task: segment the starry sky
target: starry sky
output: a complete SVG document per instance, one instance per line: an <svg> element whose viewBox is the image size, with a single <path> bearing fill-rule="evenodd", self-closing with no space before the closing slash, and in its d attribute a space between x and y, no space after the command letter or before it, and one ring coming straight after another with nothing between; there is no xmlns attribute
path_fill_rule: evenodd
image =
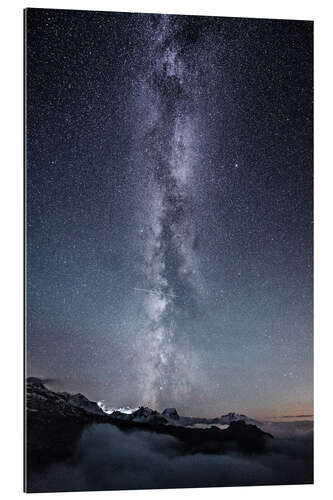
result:
<svg viewBox="0 0 333 500"><path fill-rule="evenodd" d="M312 166L313 22L189 16L174 16L61 10L27 9L26 14L26 218L27 374L45 378L54 389L79 392L115 407L145 405L156 408L175 407L183 415L216 416L233 410L256 417L311 414L313 401L313 170Z"/></svg>

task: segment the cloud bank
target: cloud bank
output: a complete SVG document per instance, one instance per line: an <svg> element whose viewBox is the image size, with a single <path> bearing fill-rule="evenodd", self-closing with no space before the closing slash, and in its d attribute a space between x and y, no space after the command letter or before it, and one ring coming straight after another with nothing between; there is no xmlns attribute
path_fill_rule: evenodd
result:
<svg viewBox="0 0 333 500"><path fill-rule="evenodd" d="M74 456L69 462L50 465L47 469L29 476L34 491L64 491L169 488L262 485L295 484L311 483L313 479L313 452L312 439L275 439L269 442L266 454L246 455L233 451L225 455L203 454L183 455L180 441L172 437L142 431L124 432L111 425L94 425L83 433Z"/></svg>

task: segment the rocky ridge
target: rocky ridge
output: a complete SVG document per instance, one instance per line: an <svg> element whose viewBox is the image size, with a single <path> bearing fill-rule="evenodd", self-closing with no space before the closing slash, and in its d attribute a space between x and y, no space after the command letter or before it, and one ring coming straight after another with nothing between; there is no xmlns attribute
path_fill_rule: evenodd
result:
<svg viewBox="0 0 333 500"><path fill-rule="evenodd" d="M240 419L231 420L235 414L229 414L228 419L230 423L227 429L221 429L213 425L205 429L194 428L189 425L182 425L182 419L174 408L167 408L161 413L146 407L141 407L129 414L116 411L108 415L94 402L90 401L82 394L57 393L46 388L41 380L31 377L26 380L26 440L28 456L28 461L36 461L44 463L57 459L63 459L72 454L84 428L88 425L97 424L112 424L125 431L130 430L142 430L171 435L178 439L181 444L184 453L222 453L230 443L236 443L237 446L254 451L262 449L265 445L265 440L273 437L269 434L264 432L257 426ZM203 419L207 422L213 419Z"/></svg>

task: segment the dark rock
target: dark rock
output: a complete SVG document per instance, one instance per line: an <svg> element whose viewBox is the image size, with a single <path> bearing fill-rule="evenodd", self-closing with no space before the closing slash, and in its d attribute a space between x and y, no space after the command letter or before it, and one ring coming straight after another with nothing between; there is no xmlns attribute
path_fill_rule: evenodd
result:
<svg viewBox="0 0 333 500"><path fill-rule="evenodd" d="M140 407L140 408L131 414L131 420L135 422L147 423L154 424L163 424L167 423L167 420L158 412L147 407Z"/></svg>
<svg viewBox="0 0 333 500"><path fill-rule="evenodd" d="M74 444L80 436L85 425L98 420L103 421L107 420L104 413L99 408L97 404L88 400L65 393L56 393L46 388L42 382L34 377L28 377L26 385L26 440L28 464L31 462L45 463L52 460L65 457L74 450Z"/></svg>
<svg viewBox="0 0 333 500"><path fill-rule="evenodd" d="M40 379L36 377L28 377L27 380L27 384L35 386L42 388L45 388L44 384L41 379Z"/></svg>
<svg viewBox="0 0 333 500"><path fill-rule="evenodd" d="M170 419L175 420L179 420L179 416L176 409L174 408L167 408L162 412L162 416L163 416Z"/></svg>
<svg viewBox="0 0 333 500"><path fill-rule="evenodd" d="M124 413L118 410L116 410L110 414L111 417L117 419L124 420L128 421L132 419L132 414L128 413Z"/></svg>
<svg viewBox="0 0 333 500"><path fill-rule="evenodd" d="M94 413L101 415L105 415L104 414L103 410L98 406L96 402L91 401L83 395L79 393L78 394L70 395L69 396L68 402L75 407L84 409L89 412Z"/></svg>

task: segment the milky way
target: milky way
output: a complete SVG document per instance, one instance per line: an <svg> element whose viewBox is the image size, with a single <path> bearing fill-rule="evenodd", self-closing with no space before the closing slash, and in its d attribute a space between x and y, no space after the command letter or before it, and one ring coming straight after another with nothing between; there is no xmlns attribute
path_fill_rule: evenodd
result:
<svg viewBox="0 0 333 500"><path fill-rule="evenodd" d="M27 373L52 379L54 388L81 392L112 407L148 405L158 409L174 405L181 413L211 416L234 410L255 416L312 413L312 23L308 22L29 9L27 18Z"/></svg>
<svg viewBox="0 0 333 500"><path fill-rule="evenodd" d="M186 82L190 73L181 56L181 44L175 39L181 28L167 16L162 16L151 34L151 62L143 78L142 92L144 97L148 94L150 98L147 108L151 117L147 122L138 124L144 128L143 148L147 172L146 179L148 186L144 204L148 206L149 215L145 229L144 268L145 285L151 292L144 298L147 322L140 334L140 360L139 367L143 369L142 381L143 399L154 407L160 407L162 403L167 404L168 400L178 400L186 397L194 382L194 374L192 369L193 355L190 350L180 350L176 343L177 330L176 309L190 296L192 302L198 292L199 264L193 248L196 235L191 207L192 203L193 170L194 164L192 143L197 139L193 130L191 108L188 103L189 93ZM182 291L177 285L182 282Z"/></svg>

